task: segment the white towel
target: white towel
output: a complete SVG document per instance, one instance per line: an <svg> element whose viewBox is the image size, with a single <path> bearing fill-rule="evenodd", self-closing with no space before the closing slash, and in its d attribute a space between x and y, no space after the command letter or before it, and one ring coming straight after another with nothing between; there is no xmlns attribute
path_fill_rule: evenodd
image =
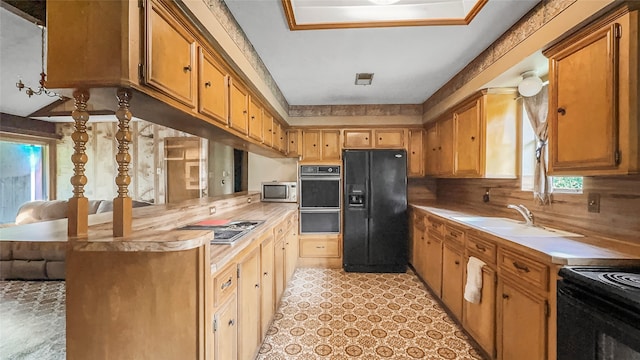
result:
<svg viewBox="0 0 640 360"><path fill-rule="evenodd" d="M471 256L468 261L467 266L467 279L464 292L464 298L465 300L474 304L478 304L481 302L482 288L482 267L486 265L483 261L475 257Z"/></svg>

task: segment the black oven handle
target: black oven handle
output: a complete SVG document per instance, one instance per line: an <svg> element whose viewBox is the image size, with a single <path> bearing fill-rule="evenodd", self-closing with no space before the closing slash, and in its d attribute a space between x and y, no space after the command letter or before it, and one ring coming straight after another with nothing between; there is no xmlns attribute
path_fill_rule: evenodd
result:
<svg viewBox="0 0 640 360"><path fill-rule="evenodd" d="M341 177L333 175L332 175L330 176L301 176L300 179L302 181L308 180L317 181L339 181Z"/></svg>

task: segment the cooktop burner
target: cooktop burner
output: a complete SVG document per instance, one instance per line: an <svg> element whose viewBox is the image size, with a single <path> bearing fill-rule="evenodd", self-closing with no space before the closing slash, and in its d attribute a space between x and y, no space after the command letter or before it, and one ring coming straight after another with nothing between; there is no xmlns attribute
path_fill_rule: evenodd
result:
<svg viewBox="0 0 640 360"><path fill-rule="evenodd" d="M621 285L626 287L630 287L636 289L640 289L640 274L635 273L619 272L607 272L607 273L598 274L598 278L606 282L616 285Z"/></svg>

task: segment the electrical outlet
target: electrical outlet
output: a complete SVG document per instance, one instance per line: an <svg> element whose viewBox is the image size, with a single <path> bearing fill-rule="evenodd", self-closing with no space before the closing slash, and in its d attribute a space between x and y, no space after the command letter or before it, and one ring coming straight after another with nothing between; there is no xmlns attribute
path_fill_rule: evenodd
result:
<svg viewBox="0 0 640 360"><path fill-rule="evenodd" d="M211 215L212 215L216 213L216 208L217 207L213 206L212 207L211 206L209 210L210 214Z"/></svg>
<svg viewBox="0 0 640 360"><path fill-rule="evenodd" d="M589 193L588 196L588 212L595 213L599 213L600 211L600 194L598 193Z"/></svg>

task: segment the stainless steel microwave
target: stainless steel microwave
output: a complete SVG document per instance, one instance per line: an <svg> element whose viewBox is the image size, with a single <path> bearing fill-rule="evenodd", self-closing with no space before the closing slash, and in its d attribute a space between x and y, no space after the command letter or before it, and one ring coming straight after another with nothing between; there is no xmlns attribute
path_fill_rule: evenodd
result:
<svg viewBox="0 0 640 360"><path fill-rule="evenodd" d="M261 201L266 202L288 202L297 203L297 182L285 182L273 181L271 182L263 182L262 184Z"/></svg>

